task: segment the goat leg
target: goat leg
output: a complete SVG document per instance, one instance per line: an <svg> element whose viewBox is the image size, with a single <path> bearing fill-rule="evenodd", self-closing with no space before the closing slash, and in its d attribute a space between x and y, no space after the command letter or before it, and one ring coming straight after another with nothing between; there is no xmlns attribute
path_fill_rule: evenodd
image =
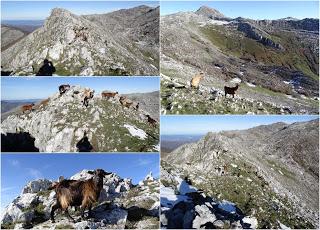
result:
<svg viewBox="0 0 320 230"><path fill-rule="evenodd" d="M86 218L91 218L92 216L92 205L90 204L88 208L88 217Z"/></svg>
<svg viewBox="0 0 320 230"><path fill-rule="evenodd" d="M75 222L75 220L73 219L68 211L68 207L64 212L68 219L72 221L74 224Z"/></svg>
<svg viewBox="0 0 320 230"><path fill-rule="evenodd" d="M84 215L85 207L81 206L80 211L82 220L83 219L85 219Z"/></svg>
<svg viewBox="0 0 320 230"><path fill-rule="evenodd" d="M52 223L55 223L54 216L55 209L56 210L60 208L61 208L60 204L57 202L56 204L52 206L50 216L51 214L51 219Z"/></svg>

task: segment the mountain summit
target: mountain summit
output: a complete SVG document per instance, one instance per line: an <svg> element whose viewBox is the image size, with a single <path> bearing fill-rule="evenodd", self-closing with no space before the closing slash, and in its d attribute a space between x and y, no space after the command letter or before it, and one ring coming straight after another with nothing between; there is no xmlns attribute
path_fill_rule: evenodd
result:
<svg viewBox="0 0 320 230"><path fill-rule="evenodd" d="M79 16L72 13L65 9L58 8L54 8L42 27L36 30L7 49L2 52L2 64L3 68L11 71L16 75L32 75L37 72L45 58L51 60L57 69L56 74L59 75L158 75L159 19L159 8L153 8L145 6L113 12L105 14L100 14Z"/></svg>
<svg viewBox="0 0 320 230"><path fill-rule="evenodd" d="M207 6L201 6L196 12L196 14L205 16L213 19L218 18L225 18L225 15L224 15L217 10L213 8L211 8Z"/></svg>

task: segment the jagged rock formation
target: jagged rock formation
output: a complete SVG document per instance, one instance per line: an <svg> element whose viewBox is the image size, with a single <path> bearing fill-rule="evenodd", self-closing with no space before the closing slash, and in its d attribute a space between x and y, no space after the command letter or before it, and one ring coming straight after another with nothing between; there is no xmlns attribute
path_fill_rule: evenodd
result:
<svg viewBox="0 0 320 230"><path fill-rule="evenodd" d="M140 6L131 9L112 12L107 14L79 16L72 13L64 9L56 8L52 10L51 14L46 20L43 27L38 29L11 47L2 52L2 64L5 70L13 71L15 75L32 75L37 72L45 58L52 60L57 70L56 75L158 75L159 21L159 8L153 8L145 6Z"/></svg>
<svg viewBox="0 0 320 230"><path fill-rule="evenodd" d="M12 26L1 25L1 49L2 51L6 49L21 39L25 36L26 36L26 32L23 31L17 28L11 27Z"/></svg>
<svg viewBox="0 0 320 230"><path fill-rule="evenodd" d="M103 188L100 194L98 203L93 209L93 218L77 221L76 223L70 222L67 218L62 215L57 215L55 224L49 220L51 207L55 202L56 198L55 192L47 189L52 185L52 180L42 179L29 182L23 189L20 195L11 203L7 206L2 214L1 223L1 228L28 228L41 229L45 228L60 229L83 229L87 228L96 229L96 228L103 229L144 228L158 228L159 222L159 181L156 179L143 182L142 185L133 185L131 179L126 178L124 179L115 174L104 177ZM92 174L88 174L88 170L84 170L71 177L71 179L80 180L85 180L91 178ZM72 211L71 215L80 217L78 211Z"/></svg>
<svg viewBox="0 0 320 230"><path fill-rule="evenodd" d="M235 87L234 79L239 79L240 86L237 95L254 103L248 106L245 102L238 105L244 108L239 112L230 110L230 113L258 113L253 107L257 107L261 103L272 105L277 108L288 108L293 114L307 113L318 114L319 86L319 58L319 43L318 39L319 31L319 21L315 19L291 20L254 20L242 18L228 18L214 9L202 6L197 12L181 12L161 17L161 73L182 86L187 86L192 78L200 72L204 71L204 78L200 83L200 87L222 91L224 86ZM161 93L164 98L170 93L173 102L180 100L173 97L178 97L187 104L192 104L193 100L184 90L175 89L164 87ZM170 111L171 107L164 103L162 109L168 113L198 113L197 108L181 109L174 111ZM216 107L222 107L217 111L211 113L222 113L230 109L216 103ZM261 113L279 113L279 109L269 109ZM203 103L213 104L207 98ZM205 114L206 108L199 112ZM203 106L199 102L199 107Z"/></svg>
<svg viewBox="0 0 320 230"><path fill-rule="evenodd" d="M207 195L202 191L191 185L190 184L191 180L180 178L184 175L181 170L176 171L172 168L165 164L162 165L161 172L161 215L160 219L161 223L161 228L176 229L191 229L193 228L198 229L202 228L219 229L224 228L228 229L232 228L257 228L258 223L255 217L245 216L241 211L234 203L225 200L221 201Z"/></svg>
<svg viewBox="0 0 320 230"><path fill-rule="evenodd" d="M280 123L261 126L241 131L224 131L217 133L208 133L198 142L181 146L163 158L162 166L171 174L170 170L177 171L182 179L187 176L197 188L202 189L208 196L222 200L223 199L235 203L245 216L255 217L258 222L258 228L277 228L281 227L280 223L291 228L318 228L319 212L319 173L319 154L319 119L310 121L290 124Z"/></svg>
<svg viewBox="0 0 320 230"><path fill-rule="evenodd" d="M2 134L27 132L34 139L34 145L41 152L73 152L80 151L78 146L85 147L81 141L86 137L89 139L84 143L92 147L87 149L87 152L92 151L100 152L127 151L135 152L158 151L159 137L159 126L155 127L149 124L146 116L147 112L142 109L136 110L133 106L129 108L123 107L118 100L121 95L117 95L109 100L102 98L100 94L90 98L88 108L83 105L84 92L92 90L78 86L71 86L71 88L61 95L58 92L47 99L40 102L34 106L32 111L19 111L15 112L2 121Z"/></svg>
<svg viewBox="0 0 320 230"><path fill-rule="evenodd" d="M247 22L239 22L238 26L238 30L244 32L248 37L258 41L262 43L263 45L273 47L273 48L282 50L283 48L281 45L281 44L275 42L271 39L263 35L263 31L261 35L256 27Z"/></svg>

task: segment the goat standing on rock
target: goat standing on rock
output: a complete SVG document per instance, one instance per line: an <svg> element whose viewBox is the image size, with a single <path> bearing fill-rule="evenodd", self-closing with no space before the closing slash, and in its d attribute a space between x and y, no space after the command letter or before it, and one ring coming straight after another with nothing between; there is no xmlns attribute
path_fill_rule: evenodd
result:
<svg viewBox="0 0 320 230"><path fill-rule="evenodd" d="M60 85L59 87L59 91L60 95L64 94L66 91L70 89L70 85L66 84L68 85Z"/></svg>
<svg viewBox="0 0 320 230"><path fill-rule="evenodd" d="M88 173L94 175L91 179L85 180L84 181L78 180L63 180L55 184L51 188L55 189L57 200L56 204L53 205L51 209L51 219L53 224L55 222L54 217L54 213L57 209L61 208L70 220L75 221L68 212L68 207L73 206L81 206L81 216L84 220L84 212L87 207L89 211L88 218L92 216L91 210L93 203L99 200L100 193L103 188L103 178L107 175L113 174L109 172L106 172L102 169L97 169L93 171L88 171Z"/></svg>
<svg viewBox="0 0 320 230"><path fill-rule="evenodd" d="M235 93L239 86L239 84L238 84L234 87L228 87L226 86L224 87L225 95L226 98L227 94L229 94L233 96L233 99L235 94Z"/></svg>
<svg viewBox="0 0 320 230"><path fill-rule="evenodd" d="M89 99L92 99L94 95L95 90L94 92L94 90L92 91L86 89L83 94L84 98L83 101L83 105L86 107L88 107L89 103L88 104Z"/></svg>

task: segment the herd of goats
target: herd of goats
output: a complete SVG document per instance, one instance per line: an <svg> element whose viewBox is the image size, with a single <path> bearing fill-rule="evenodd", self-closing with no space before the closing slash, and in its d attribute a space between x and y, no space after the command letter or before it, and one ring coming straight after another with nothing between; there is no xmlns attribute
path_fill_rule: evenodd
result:
<svg viewBox="0 0 320 230"><path fill-rule="evenodd" d="M131 108L131 107L138 111L139 109L139 102L134 104L134 102L124 96L120 96L119 101L122 106L127 108ZM85 89L82 95L82 100L83 106L88 107L89 103L89 100L93 98L94 94L94 90ZM102 99L106 99L108 100L111 98L115 98L116 95L118 95L118 92L102 92L101 95ZM33 103L29 104L23 105L21 107L22 114L28 111L32 111L34 110L36 105ZM70 88L70 85L61 85L59 86L59 90L60 96L61 96L67 92ZM144 114L147 118L148 123L152 125L154 127L156 127L157 123L157 121L148 114ZM49 99L42 100L39 104L38 106L42 106L40 105L46 106L48 103L50 99L48 98Z"/></svg>

